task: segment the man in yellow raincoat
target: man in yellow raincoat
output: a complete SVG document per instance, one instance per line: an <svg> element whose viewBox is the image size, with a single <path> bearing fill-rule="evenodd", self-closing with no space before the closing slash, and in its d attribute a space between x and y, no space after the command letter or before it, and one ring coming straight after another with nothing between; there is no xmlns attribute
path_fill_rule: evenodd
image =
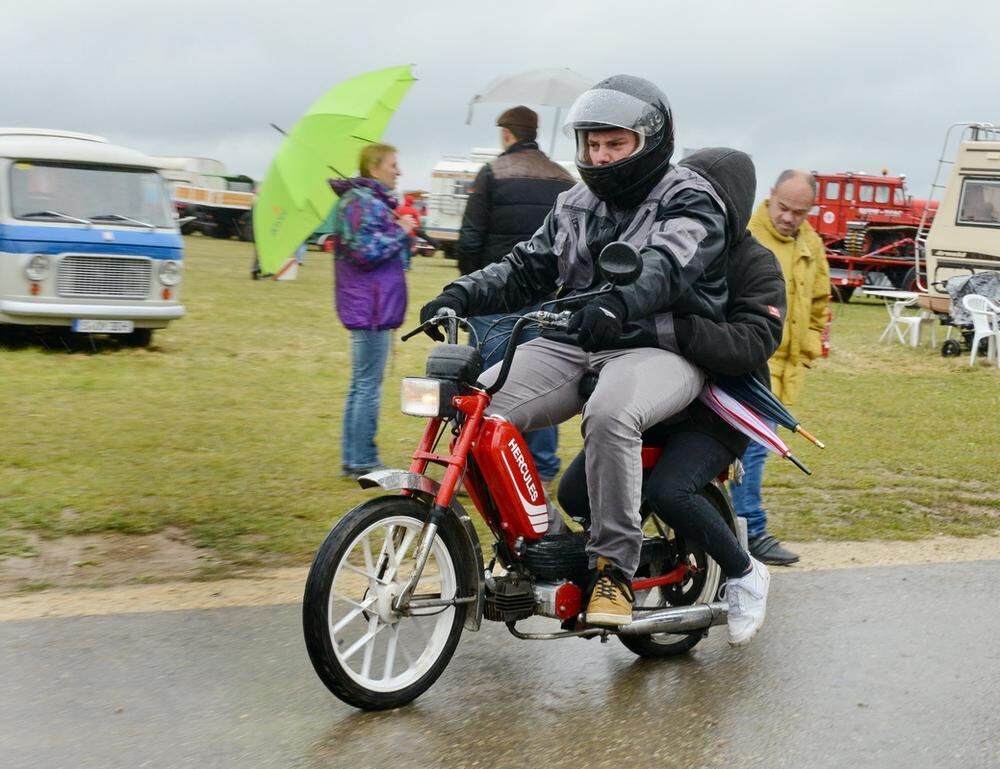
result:
<svg viewBox="0 0 1000 769"><path fill-rule="evenodd" d="M817 193L815 178L808 171L786 170L779 177L766 200L756 209L749 223L750 232L778 258L785 278L787 309L781 344L769 362L772 390L785 405L796 403L806 371L821 354L821 333L825 323L830 291L829 269L822 241L806 220ZM732 487L735 511L747 520L750 552L757 560L770 565L790 565L800 559L767 531L767 514L762 501L762 482L767 449L752 441L743 458L745 473L742 485Z"/></svg>

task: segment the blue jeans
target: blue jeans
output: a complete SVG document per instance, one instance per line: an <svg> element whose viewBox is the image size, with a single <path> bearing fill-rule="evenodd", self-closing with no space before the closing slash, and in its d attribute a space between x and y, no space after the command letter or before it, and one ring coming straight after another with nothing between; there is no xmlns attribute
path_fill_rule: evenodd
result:
<svg viewBox="0 0 1000 769"><path fill-rule="evenodd" d="M484 357L484 371L502 360L507 348L507 338L517 318L502 315L475 316L467 319L476 331L469 343L474 344L477 338ZM550 481L558 474L561 464L558 454L558 430L555 426L525 432L524 437L539 473L543 481ZM538 337L539 333L537 328L523 329L519 337L519 344ZM521 313L533 310L538 308L527 308ZM491 328L492 323L501 321Z"/></svg>
<svg viewBox="0 0 1000 769"><path fill-rule="evenodd" d="M769 450L756 441L751 441L742 458L745 474L741 485L730 484L731 495L736 513L746 519L749 539L765 533L767 526L767 514L762 502L762 487L765 463ZM776 423L766 422L772 429L776 429Z"/></svg>
<svg viewBox="0 0 1000 769"><path fill-rule="evenodd" d="M380 408L382 382L390 341L390 331L350 330L351 350L351 380L347 395L342 428L342 465L349 470L367 469L380 464L375 438Z"/></svg>

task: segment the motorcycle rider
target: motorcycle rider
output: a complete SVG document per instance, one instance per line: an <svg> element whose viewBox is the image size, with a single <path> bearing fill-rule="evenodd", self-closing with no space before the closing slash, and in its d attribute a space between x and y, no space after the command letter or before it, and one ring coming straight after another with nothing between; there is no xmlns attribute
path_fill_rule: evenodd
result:
<svg viewBox="0 0 1000 769"><path fill-rule="evenodd" d="M725 307L725 206L711 184L694 170L670 165L674 142L673 120L667 97L653 84L635 76L617 75L600 82L579 97L569 111L565 128L576 137L576 165L583 181L561 195L533 238L515 246L503 260L456 280L420 311L421 322L448 308L460 316L516 311L557 291L560 298L593 289L602 283L595 261L609 242L623 240L638 247L643 269L636 282L591 299L572 316L567 333L551 331L517 349L506 385L494 397L490 409L525 431L561 422L582 411L588 490L594 514L587 549L594 579L585 617L590 624L619 626L631 622L633 595L630 583L638 564L641 541L641 432L684 408L701 390L704 375L692 362L648 341L670 330L655 319L667 311L722 320ZM598 370L602 376L587 403L578 388L584 374ZM497 379L499 365L482 374L480 382L487 386ZM442 338L434 326L428 332Z"/></svg>
<svg viewBox="0 0 1000 769"><path fill-rule="evenodd" d="M769 387L768 360L781 343L786 305L785 283L780 265L771 251L757 241L747 229L754 202L755 178L752 162L744 153L722 148L700 150L681 162L714 183L727 208L727 280L729 296L725 320L717 322L702 316L670 316L673 334L663 340L668 346L709 373L733 377L749 373ZM662 446L663 453L644 484L645 499L658 517L689 542L698 543L719 565L727 581L729 643L735 647L748 644L764 622L769 580L767 567L748 554L710 502L698 492L744 453L750 439L721 419L698 399L685 408L682 418L649 429L643 439ZM559 483L558 498L561 507L576 519L591 517L587 498L584 455L582 451L570 464Z"/></svg>

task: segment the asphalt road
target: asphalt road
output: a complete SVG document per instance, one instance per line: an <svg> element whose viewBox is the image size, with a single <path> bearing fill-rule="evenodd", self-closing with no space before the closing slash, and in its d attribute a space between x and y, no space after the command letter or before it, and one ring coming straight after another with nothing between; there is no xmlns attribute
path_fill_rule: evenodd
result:
<svg viewBox="0 0 1000 769"><path fill-rule="evenodd" d="M717 629L687 657L663 662L640 661L616 641L519 642L494 623L465 635L447 672L415 704L397 711L371 714L354 711L329 694L313 673L302 642L298 606L254 607L0 622L0 766L4 769L186 769L268 769L352 767L698 767L974 769L1000 767L1000 560L921 566L774 574L767 626L749 648L735 651L726 645L724 628Z"/></svg>

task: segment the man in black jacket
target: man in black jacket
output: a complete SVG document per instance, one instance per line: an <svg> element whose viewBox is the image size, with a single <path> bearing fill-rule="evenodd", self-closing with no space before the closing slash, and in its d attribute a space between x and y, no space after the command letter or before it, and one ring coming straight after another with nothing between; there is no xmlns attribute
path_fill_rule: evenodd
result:
<svg viewBox="0 0 1000 769"><path fill-rule="evenodd" d="M575 180L563 167L549 159L536 144L538 115L524 105L505 110L497 120L503 153L480 169L468 197L457 246L459 269L463 275L474 272L502 259L519 243L528 240L539 229L559 194L574 186ZM513 322L500 315L484 315L470 318L475 337L481 345L486 367L491 366L503 359ZM544 485L548 487L560 469L557 428L553 425L529 432L524 436ZM536 337L537 332L521 336L522 343Z"/></svg>
<svg viewBox="0 0 1000 769"><path fill-rule="evenodd" d="M641 432L689 405L703 386L703 375L697 367L659 344L662 335L671 333L672 321L663 314L698 315L721 321L725 308L725 206L709 181L690 168L672 166L673 126L668 100L652 82L621 74L598 84L576 100L566 120L577 141L576 165L584 182L560 195L552 212L530 240L516 245L503 260L455 281L421 310L421 321L448 309L459 315L517 311L557 291L563 297L585 292L601 284L595 258L609 242L626 241L638 247L643 269L636 282L591 299L572 318L567 333L548 333L518 348L506 386L495 395L489 412L506 418L523 430L561 422L582 411L589 495L594 513L587 550L596 576L585 616L591 624L618 626L631 622L632 602L631 579L638 564L641 541ZM588 371L601 372L596 389L585 406L579 383ZM495 366L480 378L485 385L494 382L498 373Z"/></svg>
<svg viewBox="0 0 1000 769"><path fill-rule="evenodd" d="M700 316L672 317L673 334L667 345L711 374L735 376L751 373L762 382L769 385L767 362L781 342L786 299L783 275L777 259L746 230L754 202L754 186L740 182L753 178L752 164L749 175L738 167L751 164L745 154L723 149L701 150L681 162L711 180L727 205L727 279L729 295L725 320L718 322ZM663 447L663 453L644 483L646 500L658 516L689 542L698 543L718 563L727 579L729 639L734 647L748 644L764 621L769 578L766 567L741 548L736 536L700 491L745 451L749 439L696 399L683 413L682 419L654 427L646 436ZM574 459L562 477L558 492L559 503L571 516L584 519L591 517L586 492L585 462L583 452Z"/></svg>
<svg viewBox="0 0 1000 769"><path fill-rule="evenodd" d="M524 105L505 110L497 119L503 151L497 158L482 166L470 190L457 243L459 269L463 275L474 272L502 259L519 243L529 239L542 224L558 195L574 185L576 180L560 165L552 161L539 149L536 140L539 116Z"/></svg>

